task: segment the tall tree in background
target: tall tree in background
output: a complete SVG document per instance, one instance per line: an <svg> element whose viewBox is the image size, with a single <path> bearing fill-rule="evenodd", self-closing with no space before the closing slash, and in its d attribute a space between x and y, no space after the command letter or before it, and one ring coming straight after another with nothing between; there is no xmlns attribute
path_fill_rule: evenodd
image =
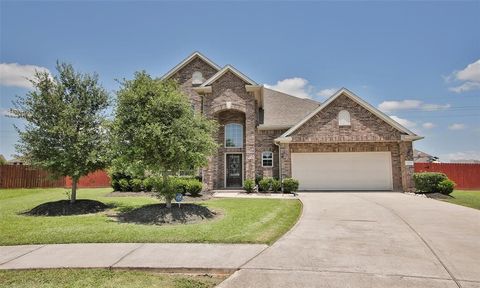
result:
<svg viewBox="0 0 480 288"><path fill-rule="evenodd" d="M24 131L16 127L20 137L19 142L16 146L17 152L32 164L42 167L50 172L55 176L68 176L72 178L71 203L75 203L76 197L77 184L80 177L96 170L104 168L106 163L107 139L105 124L105 111L109 104L109 97L107 92L98 82L98 76L78 73L69 64L57 63L58 76L53 77L45 72L37 72L34 78L30 80L35 89L23 96L18 96L14 102L15 108L10 111L15 117L27 120Z"/></svg>
<svg viewBox="0 0 480 288"><path fill-rule="evenodd" d="M169 183L169 175L175 175L180 171L205 166L208 158L212 154L217 146L213 136L217 126L215 121L206 119L201 115L194 113L186 95L181 92L175 81L162 81L153 79L145 72L136 72L133 80L127 80L121 83L121 88L117 94L117 105L112 133L116 161L143 168L163 178L163 188L159 192L165 199L169 209L174 195Z"/></svg>

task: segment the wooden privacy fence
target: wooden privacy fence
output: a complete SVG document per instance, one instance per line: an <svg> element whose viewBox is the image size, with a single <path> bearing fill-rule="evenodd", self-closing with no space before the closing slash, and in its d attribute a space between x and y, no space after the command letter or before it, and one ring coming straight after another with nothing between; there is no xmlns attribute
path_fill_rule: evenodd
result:
<svg viewBox="0 0 480 288"><path fill-rule="evenodd" d="M80 178L79 180L78 187L81 188L95 188L110 187L110 178L107 172L103 170L98 170L98 171L91 173L86 176ZM71 178L67 177L64 179L66 180L65 185L66 187L70 187L72 186L72 182Z"/></svg>
<svg viewBox="0 0 480 288"><path fill-rule="evenodd" d="M58 179L53 179L48 172L41 169L30 166L22 165L0 165L0 188L20 188L63 187L65 186L65 179L62 177Z"/></svg>
<svg viewBox="0 0 480 288"><path fill-rule="evenodd" d="M414 163L415 172L440 172L446 174L448 177L450 179L456 183L456 189L480 189L480 164L478 163L468 164L470 163Z"/></svg>
<svg viewBox="0 0 480 288"><path fill-rule="evenodd" d="M62 177L58 179L53 179L48 172L42 169L26 165L0 165L0 188L34 188L71 187L72 183L71 179L68 177ZM80 178L78 188L91 188L110 187L110 179L106 171L100 170Z"/></svg>

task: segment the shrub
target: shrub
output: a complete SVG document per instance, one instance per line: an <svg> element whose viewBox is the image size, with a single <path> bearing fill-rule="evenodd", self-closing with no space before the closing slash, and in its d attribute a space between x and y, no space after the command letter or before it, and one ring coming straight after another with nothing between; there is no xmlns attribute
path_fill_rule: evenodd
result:
<svg viewBox="0 0 480 288"><path fill-rule="evenodd" d="M122 179L118 180L119 187L120 187L119 191L125 192L130 191L130 185L128 180L126 179Z"/></svg>
<svg viewBox="0 0 480 288"><path fill-rule="evenodd" d="M281 181L277 179L272 179L271 184L271 188L273 192L277 192L281 190Z"/></svg>
<svg viewBox="0 0 480 288"><path fill-rule="evenodd" d="M155 179L152 177L148 177L143 180L143 184L144 190L149 192L153 191L153 188Z"/></svg>
<svg viewBox="0 0 480 288"><path fill-rule="evenodd" d="M299 184L298 180L291 178L287 178L283 179L283 190L285 193L289 193L294 192L298 190Z"/></svg>
<svg viewBox="0 0 480 288"><path fill-rule="evenodd" d="M154 185L154 193L155 191L157 197L161 199L165 199L167 202L171 202L174 198L177 193L181 193L183 188L179 185L179 181L178 178L172 177L169 178L167 182L163 181L162 177L155 177L155 181L153 181Z"/></svg>
<svg viewBox="0 0 480 288"><path fill-rule="evenodd" d="M111 181L111 185L114 191L121 191L121 187L119 183L119 180L113 179Z"/></svg>
<svg viewBox="0 0 480 288"><path fill-rule="evenodd" d="M271 185L272 178L264 178L260 180L258 184L259 186L260 191L262 191L266 192L270 189Z"/></svg>
<svg viewBox="0 0 480 288"><path fill-rule="evenodd" d="M191 180L190 178L176 177L171 177L171 181L172 180L174 185L176 186L180 193L182 193L184 196L187 192L189 180L190 182Z"/></svg>
<svg viewBox="0 0 480 288"><path fill-rule="evenodd" d="M414 178L415 187L417 191L417 192L430 193L438 192L438 187L439 183L443 181L448 179L446 175L442 173L432 172L425 172L421 173L415 173L413 178Z"/></svg>
<svg viewBox="0 0 480 288"><path fill-rule="evenodd" d="M444 180L439 183L437 188L439 193L446 195L448 195L452 193L454 189L456 184L451 180L447 179L445 180Z"/></svg>
<svg viewBox="0 0 480 288"><path fill-rule="evenodd" d="M141 179L135 178L130 181L130 186L133 192L138 192L142 191L143 187L143 180Z"/></svg>
<svg viewBox="0 0 480 288"><path fill-rule="evenodd" d="M188 180L187 185L187 192L192 196L198 196L202 190L203 186L201 182L195 179L191 179L193 180Z"/></svg>
<svg viewBox="0 0 480 288"><path fill-rule="evenodd" d="M252 193L254 189L255 185L255 181L252 179L246 179L244 182L243 188L244 188L247 193Z"/></svg>
<svg viewBox="0 0 480 288"><path fill-rule="evenodd" d="M263 177L261 175L257 174L255 176L255 185L259 185L259 183L262 179Z"/></svg>

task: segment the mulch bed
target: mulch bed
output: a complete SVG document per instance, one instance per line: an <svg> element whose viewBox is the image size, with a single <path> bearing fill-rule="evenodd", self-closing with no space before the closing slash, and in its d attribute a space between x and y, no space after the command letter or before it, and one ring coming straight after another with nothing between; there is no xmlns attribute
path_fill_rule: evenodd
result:
<svg viewBox="0 0 480 288"><path fill-rule="evenodd" d="M23 214L31 216L58 216L77 215L95 213L103 211L111 207L103 203L98 201L85 199L77 200L74 204L71 204L69 200L62 200L53 202L49 202L41 204L28 211L24 212Z"/></svg>
<svg viewBox="0 0 480 288"><path fill-rule="evenodd" d="M424 194L427 198L440 199L450 199L454 198L452 196L439 193L426 193Z"/></svg>
<svg viewBox="0 0 480 288"><path fill-rule="evenodd" d="M109 193L105 196L110 197L152 197L156 198L156 194L152 192L122 192L116 191L114 192ZM200 194L200 195L196 196L184 195L183 202L194 202L205 201L210 199L214 197L212 192L205 191Z"/></svg>
<svg viewBox="0 0 480 288"><path fill-rule="evenodd" d="M206 207L194 204L181 204L179 208L179 204L172 204L172 208L167 208L165 203L160 204L146 205L130 211L118 214L117 219L122 222L141 224L152 224L156 225L193 223L210 219L219 216L216 212L210 210Z"/></svg>

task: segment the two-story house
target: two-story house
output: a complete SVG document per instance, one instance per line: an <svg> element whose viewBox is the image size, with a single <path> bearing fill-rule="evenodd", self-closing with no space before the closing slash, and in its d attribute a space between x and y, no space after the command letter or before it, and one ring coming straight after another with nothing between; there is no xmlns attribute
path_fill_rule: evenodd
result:
<svg viewBox="0 0 480 288"><path fill-rule="evenodd" d="M195 52L165 74L161 79L175 79L189 97L193 108L196 112L217 120L220 125L216 138L220 146L203 171L203 181L208 189L234 189L242 187L244 179L253 179L257 176L282 178L293 177L300 181L300 190L379 190L408 191L412 190L413 160L412 142L421 138L345 88L341 89L323 103L308 99L300 98L266 88L228 64L222 68L200 53Z"/></svg>

